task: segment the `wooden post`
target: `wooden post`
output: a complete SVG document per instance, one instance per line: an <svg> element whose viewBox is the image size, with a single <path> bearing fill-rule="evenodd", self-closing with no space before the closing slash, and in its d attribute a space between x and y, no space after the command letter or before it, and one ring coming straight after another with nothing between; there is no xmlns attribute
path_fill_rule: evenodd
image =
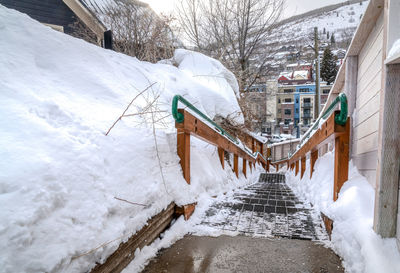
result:
<svg viewBox="0 0 400 273"><path fill-rule="evenodd" d="M334 183L333 200L336 201L341 188L348 179L349 155L349 142L350 118L348 118L345 127L345 133L335 138L335 152L334 179Z"/></svg>
<svg viewBox="0 0 400 273"><path fill-rule="evenodd" d="M177 128L177 153L180 159L180 163L182 168L183 174L184 177L187 183L190 184L190 134L186 132L182 129Z"/></svg>
<svg viewBox="0 0 400 273"><path fill-rule="evenodd" d="M380 235L385 238L397 236L397 242L400 249L400 210L398 206L400 205L398 200L400 191L399 185L400 179L400 100L400 96L399 92L400 88L400 64L386 65L386 78L384 84L384 90L381 91L381 110L380 125L378 143L378 162L376 180L375 200L374 223L374 230Z"/></svg>
<svg viewBox="0 0 400 273"><path fill-rule="evenodd" d="M239 177L238 159L238 155L236 154L234 154L234 171L237 177Z"/></svg>
<svg viewBox="0 0 400 273"><path fill-rule="evenodd" d="M252 172L252 164L249 160L249 164L250 172Z"/></svg>
<svg viewBox="0 0 400 273"><path fill-rule="evenodd" d="M218 154L220 161L221 164L223 169L224 169L224 151L225 153L224 149L223 149L219 147L218 148Z"/></svg>
<svg viewBox="0 0 400 273"><path fill-rule="evenodd" d="M318 150L314 150L316 151L311 152L310 161L310 180L312 177L312 175L314 171L314 167L315 163L318 158Z"/></svg>
<svg viewBox="0 0 400 273"><path fill-rule="evenodd" d="M263 149L264 151L263 147L263 143L260 143L260 152L264 157L264 152Z"/></svg>
<svg viewBox="0 0 400 273"><path fill-rule="evenodd" d="M295 176L297 176L299 169L299 162L300 161L296 160L295 165Z"/></svg>
<svg viewBox="0 0 400 273"><path fill-rule="evenodd" d="M279 171L279 167L280 167L279 163L277 164L275 164L276 169L277 173Z"/></svg>
<svg viewBox="0 0 400 273"><path fill-rule="evenodd" d="M246 159L243 158L242 162L243 164L242 163L242 168L243 170L242 171L245 177L247 177L246 173L247 175L247 170Z"/></svg>
<svg viewBox="0 0 400 273"><path fill-rule="evenodd" d="M255 151L254 139L252 136L251 138L251 147L253 154Z"/></svg>
<svg viewBox="0 0 400 273"><path fill-rule="evenodd" d="M301 180L305 172L306 168L306 158L305 156L301 158L301 173L300 178Z"/></svg>

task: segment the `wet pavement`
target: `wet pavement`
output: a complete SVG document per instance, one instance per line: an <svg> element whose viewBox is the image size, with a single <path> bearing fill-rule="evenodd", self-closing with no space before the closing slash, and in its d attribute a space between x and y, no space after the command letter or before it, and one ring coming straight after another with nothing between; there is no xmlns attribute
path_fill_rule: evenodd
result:
<svg viewBox="0 0 400 273"><path fill-rule="evenodd" d="M340 258L330 249L323 246L329 239L323 227L323 222L310 206L300 201L285 183L285 176L280 174L262 174L258 183L237 190L232 194L214 202L206 212L202 222L194 228L198 230L211 230L211 234L223 234L218 237L192 236L186 236L168 249L162 250L150 263L143 272L344 272L342 267Z"/></svg>
<svg viewBox="0 0 400 273"><path fill-rule="evenodd" d="M263 272L310 272L327 273L344 272L339 258L330 250L309 240L281 239L257 238L245 236L237 236L233 237L224 235L215 238L211 237L186 236L171 247L161 251L157 257L150 262L143 272L149 273L160 272L183 272L187 273L198 272L211 272L215 273L230 272L244 272L248 273Z"/></svg>
<svg viewBox="0 0 400 273"><path fill-rule="evenodd" d="M259 182L245 188L237 190L233 196L215 202L211 205L198 229L202 226L219 230L228 234L235 232L245 235L267 237L271 238L282 237L295 239L316 240L324 241L329 239L323 227L323 223L319 216L314 215L311 206L300 201L286 184L284 175L280 174L261 174Z"/></svg>

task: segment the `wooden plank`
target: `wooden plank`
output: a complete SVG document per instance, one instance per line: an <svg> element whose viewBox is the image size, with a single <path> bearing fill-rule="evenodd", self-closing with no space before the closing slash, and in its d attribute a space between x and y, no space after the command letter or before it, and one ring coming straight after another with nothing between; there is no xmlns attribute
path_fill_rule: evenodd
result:
<svg viewBox="0 0 400 273"><path fill-rule="evenodd" d="M363 138L379 130L379 112L377 112L371 116L363 122L357 125L353 128L355 137L357 138L354 140L358 140Z"/></svg>
<svg viewBox="0 0 400 273"><path fill-rule="evenodd" d="M247 177L247 163L246 159L242 159L242 171L245 177Z"/></svg>
<svg viewBox="0 0 400 273"><path fill-rule="evenodd" d="M221 165L224 170L224 161L225 163L224 157L224 153L225 153L224 149L223 149L219 147L218 148L218 154Z"/></svg>
<svg viewBox="0 0 400 273"><path fill-rule="evenodd" d="M324 214L321 211L321 217L324 223L325 227L326 230L329 236L330 241L331 240L331 236L333 228L333 220L332 220Z"/></svg>
<svg viewBox="0 0 400 273"><path fill-rule="evenodd" d="M305 172L306 168L306 158L305 156L301 158L301 172L300 179L302 178Z"/></svg>
<svg viewBox="0 0 400 273"><path fill-rule="evenodd" d="M296 161L295 164L295 176L297 176L299 169L299 161Z"/></svg>
<svg viewBox="0 0 400 273"><path fill-rule="evenodd" d="M381 25L376 28L376 32L372 32L369 37L367 42L364 46L362 50L359 55L359 59L360 61L358 65L359 73L359 80L366 79L370 79L364 75L373 68L372 66L376 58L382 58L383 34L383 25ZM382 64L377 65L374 70L381 69Z"/></svg>
<svg viewBox="0 0 400 273"><path fill-rule="evenodd" d="M234 154L234 171L237 177L239 177L239 172L238 159L238 155L236 154Z"/></svg>
<svg viewBox="0 0 400 273"><path fill-rule="evenodd" d="M198 203L191 203L193 204L189 204L181 206L176 206L175 211L175 212L178 216L183 215L185 220L189 220L190 217L193 213L197 204Z"/></svg>
<svg viewBox="0 0 400 273"><path fill-rule="evenodd" d="M373 75L371 79L368 80L368 83L361 83L359 84L363 86L358 86L357 88L363 91L358 95L357 96L357 100L356 104L357 106L357 110L359 110L375 96L379 93L382 87L382 81L381 77L382 73L382 70L377 70L375 74Z"/></svg>
<svg viewBox="0 0 400 273"><path fill-rule="evenodd" d="M365 91L368 86L370 85L372 80L374 80L374 76L375 76L377 71L381 71L382 69L382 62L383 58L381 53L382 53L380 50L380 54L376 56L376 57L372 62L369 67L367 71L359 71L357 84L359 85L358 91L357 94L359 96L361 95L363 91ZM361 77L360 74L362 72L364 73Z"/></svg>
<svg viewBox="0 0 400 273"><path fill-rule="evenodd" d="M168 226L172 222L174 214L174 210L175 204L171 203L167 208L155 216L151 218L143 228L128 239L125 243L121 243L115 252L110 255L103 264L97 264L91 271L91 273L114 273L121 272L134 258L136 249L140 249L147 245L150 245Z"/></svg>
<svg viewBox="0 0 400 273"><path fill-rule="evenodd" d="M187 183L190 184L190 134L187 133L183 130L178 128L177 133L177 153L180 159L180 163L182 168L183 174L184 177Z"/></svg>
<svg viewBox="0 0 400 273"><path fill-rule="evenodd" d="M316 151L311 152L310 163L310 178L311 180L314 171L314 167L315 163L318 158L318 150L314 150Z"/></svg>
<svg viewBox="0 0 400 273"><path fill-rule="evenodd" d="M356 140L355 147L354 146L355 150L354 153L357 154L361 154L372 151L377 150L378 146L378 131L375 131L375 132L360 139Z"/></svg>
<svg viewBox="0 0 400 273"><path fill-rule="evenodd" d="M387 71L383 99L382 120L381 120L378 156L378 164L375 203L374 226L375 231L383 237L394 237L396 233L396 221L398 205L399 184L400 162L400 98L399 94L400 86L400 64L395 65L387 65Z"/></svg>
<svg viewBox="0 0 400 273"><path fill-rule="evenodd" d="M336 201L341 188L348 179L349 157L349 143L350 121L349 117L345 125L346 133L335 137L335 152L334 179L334 183L333 200Z"/></svg>

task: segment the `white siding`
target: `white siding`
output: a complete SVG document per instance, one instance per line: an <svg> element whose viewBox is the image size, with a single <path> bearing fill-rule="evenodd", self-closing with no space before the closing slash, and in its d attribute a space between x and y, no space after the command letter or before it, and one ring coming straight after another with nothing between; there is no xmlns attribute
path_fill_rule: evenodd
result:
<svg viewBox="0 0 400 273"><path fill-rule="evenodd" d="M380 100L380 93L382 86L382 72L383 56L382 52L383 42L383 12L377 22L374 28L371 32L358 57L357 93L356 100L356 111L353 117L353 131L354 135L353 140L352 158L359 171L367 178L371 185L375 187L377 162L378 139Z"/></svg>

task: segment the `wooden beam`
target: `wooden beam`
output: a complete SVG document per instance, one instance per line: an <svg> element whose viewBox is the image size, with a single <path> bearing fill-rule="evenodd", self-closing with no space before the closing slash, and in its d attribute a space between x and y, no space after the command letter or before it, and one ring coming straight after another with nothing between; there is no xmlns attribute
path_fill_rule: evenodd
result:
<svg viewBox="0 0 400 273"><path fill-rule="evenodd" d="M379 130L380 136L378 144L378 163L375 196L374 230L383 237L393 237L396 233L396 224L397 226L397 235L400 239L400 218L398 210L398 205L400 162L400 96L399 92L400 88L400 64L388 65L386 68L386 77L384 91L380 96L383 96L382 107L382 117ZM395 222L398 217L398 223Z"/></svg>
<svg viewBox="0 0 400 273"><path fill-rule="evenodd" d="M301 180L305 172L306 168L306 158L305 156L301 158L301 173L300 178Z"/></svg>
<svg viewBox="0 0 400 273"><path fill-rule="evenodd" d="M242 171L245 177L247 177L247 163L246 159L242 159Z"/></svg>
<svg viewBox="0 0 400 273"><path fill-rule="evenodd" d="M350 121L349 117L345 126L346 130L345 134L340 135L335 138L335 152L334 175L334 183L333 200L336 201L341 188L348 179L349 159L349 141Z"/></svg>
<svg viewBox="0 0 400 273"><path fill-rule="evenodd" d="M225 162L224 158L224 154L225 152L222 148L218 147L218 154L221 165L224 170L224 162Z"/></svg>
<svg viewBox="0 0 400 273"><path fill-rule="evenodd" d="M87 9L80 1L74 0L62 0L88 28L96 34L98 38L102 39L105 31L107 30L105 26L92 14L92 12Z"/></svg>
<svg viewBox="0 0 400 273"><path fill-rule="evenodd" d="M97 263L95 267L89 272L94 273L109 273L111 272L115 273L123 271L126 267L135 257L135 251L138 249L142 249L144 246L149 245L169 226L174 218L174 212L175 204L171 203L169 206L158 214L152 217L143 228L130 237L126 242L120 243L119 247L101 264Z"/></svg>
<svg viewBox="0 0 400 273"><path fill-rule="evenodd" d="M237 177L239 177L239 173L238 162L238 155L236 154L234 154L234 171Z"/></svg>
<svg viewBox="0 0 400 273"><path fill-rule="evenodd" d="M315 151L311 152L310 161L310 178L311 180L314 171L314 167L315 163L318 158L318 150L313 150Z"/></svg>
<svg viewBox="0 0 400 273"><path fill-rule="evenodd" d="M296 177L299 171L299 161L296 161L295 164L295 175Z"/></svg>
<svg viewBox="0 0 400 273"><path fill-rule="evenodd" d="M183 130L178 128L177 133L177 153L180 159L180 163L182 168L183 174L184 177L187 183L190 184L190 134L187 133Z"/></svg>

